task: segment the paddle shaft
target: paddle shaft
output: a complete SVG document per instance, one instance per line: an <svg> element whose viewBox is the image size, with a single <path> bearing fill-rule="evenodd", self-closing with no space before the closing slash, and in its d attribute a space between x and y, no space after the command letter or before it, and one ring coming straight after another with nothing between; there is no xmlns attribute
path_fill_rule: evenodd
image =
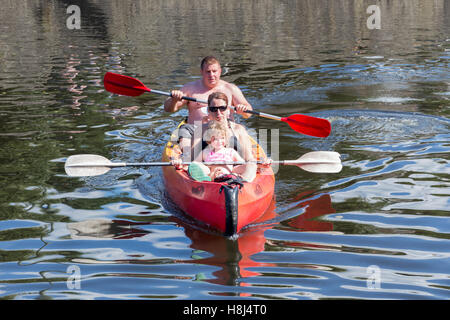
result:
<svg viewBox="0 0 450 320"><path fill-rule="evenodd" d="M252 110L246 110L245 113L251 114L268 119L280 121L287 123L294 130L300 133L317 137L327 137L331 131L331 125L328 120L310 116L297 114L291 115L287 117L280 117L265 113ZM118 94L130 96L139 96L145 92L158 94L173 97L171 93L163 91L151 89L145 86L143 83L136 79L128 76L108 72L105 74L104 81L105 89L111 92ZM193 97L183 96L182 99L199 103L207 104L207 101L201 100ZM232 106L235 110L237 108Z"/></svg>
<svg viewBox="0 0 450 320"><path fill-rule="evenodd" d="M142 162L138 163L112 162L108 159L102 156L86 154L84 155L75 155L71 156L66 160L65 167L66 173L70 176L93 176L103 174L113 168L131 166L143 167L170 166L175 165L170 162ZM281 164L282 165L294 165L299 167L306 171L320 173L335 173L341 170L342 166L339 154L335 152L319 151L306 153L296 160L271 161L271 165ZM225 161L215 161L211 162L203 162L203 164L208 166L219 165L234 165L257 164L265 164L265 161L243 161L239 162ZM183 162L179 165L189 165L193 162Z"/></svg>
<svg viewBox="0 0 450 320"><path fill-rule="evenodd" d="M272 115L265 113L252 110L247 110L244 112L251 114L270 119L275 120L281 121L281 119L283 118ZM208 102L204 100L194 98L186 96L182 96L182 99L195 102L204 104L208 104ZM149 93L150 92L158 94L167 96L172 97L171 93L158 90L150 89ZM232 106L232 108L236 109L236 107Z"/></svg>
<svg viewBox="0 0 450 320"><path fill-rule="evenodd" d="M154 166L170 166L174 165L170 162L149 162L131 163L119 162L97 163L93 163L85 162L83 163L75 164L71 164L68 166L77 168L90 167L107 167L111 168L133 166L145 167ZM321 164L335 164L335 161L314 161L284 160L279 161L272 161L271 165L275 164L288 165L298 165ZM203 164L208 166L217 165L234 165L257 164L264 164L264 161L232 162L217 161L215 162L200 162ZM181 165L189 165L195 162L182 162Z"/></svg>
<svg viewBox="0 0 450 320"><path fill-rule="evenodd" d="M126 83L118 81L115 81L109 78L108 77L108 82L113 85L115 85L121 87L127 87L130 89L136 89L147 92L166 96L171 97L173 95L169 92L153 89L148 88L143 85L138 86L134 85L129 85ZM251 114L270 119L281 121L282 119L283 118L279 117L265 113L252 110L247 110L244 112ZM204 104L208 104L208 102L207 101L191 97L186 96L182 96L182 99L185 100ZM236 107L232 106L232 108L236 109Z"/></svg>
<svg viewBox="0 0 450 320"><path fill-rule="evenodd" d="M84 162L86 163L72 164L68 166L73 167L80 167L78 168L87 167L106 167L113 168L117 167L138 166L142 167L155 166L170 166L174 165L170 162L152 162L130 163L120 162L98 163L94 163ZM201 162L205 165L242 165L251 163L258 164L262 164L262 161L252 161L254 162L248 161L250 162ZM288 163L296 160L286 160L284 161L273 161L272 164L290 164ZM183 162L182 165L189 165L194 162Z"/></svg>
<svg viewBox="0 0 450 320"><path fill-rule="evenodd" d="M251 110L247 110L244 112L251 114L261 117L273 120L287 122L291 124L297 121L293 118L289 117L280 117L273 115L257 111ZM182 99L195 102L204 104L208 104L208 102L204 100L194 98L186 96L182 96ZM302 121L301 123L297 122L297 125L300 125L305 128L313 128L311 129L317 128L317 125L312 124L312 125L307 122L309 121ZM152 89L148 89L150 92L171 97L172 97L172 93ZM319 133L312 134L311 131L305 134L311 134L315 136L325 137L329 134L328 130L325 134ZM236 107L232 106L231 107L236 110ZM326 120L322 120L324 125ZM309 117L304 115L301 117ZM309 119L313 119L311 116ZM318 118L315 118L317 122ZM322 130L323 128L318 127ZM304 134L303 130L301 130ZM299 116L301 115L296 115Z"/></svg>

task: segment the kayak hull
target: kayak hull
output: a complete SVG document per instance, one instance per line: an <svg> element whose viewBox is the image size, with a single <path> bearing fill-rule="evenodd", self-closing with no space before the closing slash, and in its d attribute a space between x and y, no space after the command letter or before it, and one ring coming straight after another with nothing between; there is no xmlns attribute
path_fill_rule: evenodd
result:
<svg viewBox="0 0 450 320"><path fill-rule="evenodd" d="M217 230L225 236L231 236L238 233L245 227L260 218L266 211L273 200L275 179L273 171L271 167L267 167L259 168L255 179L251 182L245 182L240 189L238 186L230 187L225 183L201 181L195 181L183 170L177 170L171 166L163 167L163 176L166 192L173 202L185 213L191 217ZM162 161L169 161L174 151L174 144L169 141L166 146L163 153ZM257 158L261 157L264 151L254 142L254 153Z"/></svg>

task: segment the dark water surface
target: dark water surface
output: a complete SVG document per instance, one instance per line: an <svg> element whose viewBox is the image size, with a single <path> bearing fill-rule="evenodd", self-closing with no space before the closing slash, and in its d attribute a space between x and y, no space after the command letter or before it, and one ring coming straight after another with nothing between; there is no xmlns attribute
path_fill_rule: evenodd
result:
<svg viewBox="0 0 450 320"><path fill-rule="evenodd" d="M450 166L449 162L450 140L450 2L445 0L347 1L47 1L2 1L0 18L0 299L318 299L341 298L374 299L450 299ZM136 77L152 89L170 90L198 78L201 57L211 54L219 56L224 68L223 79L238 84L255 109L281 116L300 113L326 118L332 122L333 133L325 139L302 136L283 123L254 117L240 122L253 129L279 130L279 159L295 159L308 151L327 150L340 152L345 168L338 174L312 174L295 167L280 167L276 177L276 200L266 217L276 224L254 226L234 240L201 231L187 222L165 198L161 169L120 168L98 177L70 178L63 172L64 161L72 154L92 153L123 162L159 161L166 139L187 111L167 115L162 108L164 97L148 94L135 98L112 95L104 90L102 80L107 70ZM81 30L68 30L66 7L75 3L81 8ZM381 29L367 28L368 8L374 1L380 7ZM79 273L81 282L70 281Z"/></svg>

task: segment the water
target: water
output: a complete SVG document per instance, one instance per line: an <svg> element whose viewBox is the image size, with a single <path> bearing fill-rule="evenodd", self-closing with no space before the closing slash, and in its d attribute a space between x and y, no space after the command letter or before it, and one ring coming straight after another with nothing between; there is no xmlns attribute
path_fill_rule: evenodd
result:
<svg viewBox="0 0 450 320"><path fill-rule="evenodd" d="M230 1L95 1L81 4L81 30L67 29L66 2L3 1L0 23L0 298L5 299L347 299L446 299L450 298L449 257L450 132L449 109L450 7L448 1L378 1L381 12L381 30L369 30L366 26L368 1L334 1L252 2ZM169 90L199 77L199 61L207 54L218 55L224 67L223 79L238 84L255 109L282 116L301 112L331 120L333 133L325 139L299 135L285 124L254 117L240 122L253 129L279 129L279 159L295 159L307 152L321 149L340 152L344 167L340 174L312 174L295 167L281 167L276 176L276 200L265 218L273 223L252 226L236 239L228 239L204 231L187 221L165 197L160 168L146 169L131 167L115 169L99 177L71 178L64 173L64 162L70 154L95 153L116 161L134 162L157 161L172 129L187 113L165 114L162 108L164 97L148 94L134 98L112 95L103 89L102 78L108 70L136 77L150 88ZM80 274L80 282L71 281Z"/></svg>

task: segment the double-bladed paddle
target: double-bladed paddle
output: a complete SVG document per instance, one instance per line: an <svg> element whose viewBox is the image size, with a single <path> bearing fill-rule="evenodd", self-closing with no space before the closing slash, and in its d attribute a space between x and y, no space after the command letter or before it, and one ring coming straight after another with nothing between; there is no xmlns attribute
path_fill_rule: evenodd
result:
<svg viewBox="0 0 450 320"><path fill-rule="evenodd" d="M294 114L287 117L280 117L252 110L248 110L247 113L270 119L288 123L291 128L296 131L303 134L318 137L327 137L331 131L331 125L329 121L325 119L309 116L308 115ZM148 88L143 83L137 79L127 76L110 72L107 72L104 77L104 86L107 91L117 94L131 96L138 96L146 92L168 96L170 97L171 93ZM197 99L191 97L183 96L182 98L186 100L200 103L207 104L207 101Z"/></svg>
<svg viewBox="0 0 450 320"><path fill-rule="evenodd" d="M104 174L113 168L119 167L138 166L142 167L161 166L171 166L171 162L152 162L136 163L112 162L103 156L88 154L70 156L65 163L65 170L67 175L76 177L87 176L95 176ZM291 160L273 161L272 164L293 165L309 172L320 173L336 173L341 171L342 167L339 153L330 151L314 151L305 154L296 160ZM206 165L237 165L255 162L202 162ZM183 164L189 165L192 162L183 162ZM261 160L255 163L262 164Z"/></svg>

